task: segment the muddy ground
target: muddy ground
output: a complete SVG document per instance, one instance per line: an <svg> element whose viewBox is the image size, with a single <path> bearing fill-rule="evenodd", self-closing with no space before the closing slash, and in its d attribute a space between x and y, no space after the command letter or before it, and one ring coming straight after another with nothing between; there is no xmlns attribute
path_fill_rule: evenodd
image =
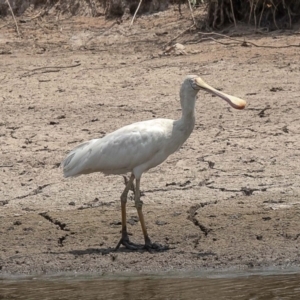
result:
<svg viewBox="0 0 300 300"><path fill-rule="evenodd" d="M151 272L173 270L199 270L215 268L249 268L265 266L300 266L300 261L300 167L298 162L300 153L300 116L299 92L300 72L299 31L296 27L292 31L258 32L240 25L238 29L231 27L225 31L241 42L225 38L208 39L195 31L188 32L175 40L185 45L185 53L171 51L163 53L164 46L181 32L191 25L189 11L185 9L183 19L172 8L166 12L138 18L133 26L129 28L130 19L120 23L100 18L42 19L23 16L19 26L23 38L18 40L12 19L0 20L0 100L1 104L0 125L0 268L2 274L54 273L63 271L109 273L114 272ZM59 164L69 150L83 141L99 137L129 123L159 117L180 118L179 85L186 74L198 74L214 87L247 100L248 106L244 111L235 111L224 102L204 92L200 92L196 106L197 114L195 130L184 146L164 163L144 175L141 182L146 222L152 240L170 247L168 251L150 253L146 251L112 250L119 240L121 226L120 195L124 187L122 177L93 174L71 179L64 179ZM132 241L142 243L143 239L133 202L128 200L128 226ZM242 40L271 48L257 47Z"/></svg>

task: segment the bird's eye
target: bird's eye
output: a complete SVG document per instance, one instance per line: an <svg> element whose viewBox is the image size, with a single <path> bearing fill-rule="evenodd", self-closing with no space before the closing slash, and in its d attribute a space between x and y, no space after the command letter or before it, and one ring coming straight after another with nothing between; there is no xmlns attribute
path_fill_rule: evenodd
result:
<svg viewBox="0 0 300 300"><path fill-rule="evenodd" d="M196 87L195 80L194 79L190 79L190 84L193 89L197 88Z"/></svg>

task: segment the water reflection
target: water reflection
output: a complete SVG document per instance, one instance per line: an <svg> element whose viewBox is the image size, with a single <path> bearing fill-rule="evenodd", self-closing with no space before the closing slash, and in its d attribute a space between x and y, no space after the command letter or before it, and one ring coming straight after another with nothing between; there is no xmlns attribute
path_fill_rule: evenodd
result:
<svg viewBox="0 0 300 300"><path fill-rule="evenodd" d="M238 299L261 300L278 299L300 299L300 273L296 274L274 275L263 276L259 275L226 278L176 277L130 277L126 278L122 277L109 278L60 278L43 280L39 279L21 280L0 280L0 299L20 299L33 300L62 299L60 300L80 299L89 300L100 299L129 300L134 299L145 300L170 299L174 300L185 299L203 299L207 300Z"/></svg>

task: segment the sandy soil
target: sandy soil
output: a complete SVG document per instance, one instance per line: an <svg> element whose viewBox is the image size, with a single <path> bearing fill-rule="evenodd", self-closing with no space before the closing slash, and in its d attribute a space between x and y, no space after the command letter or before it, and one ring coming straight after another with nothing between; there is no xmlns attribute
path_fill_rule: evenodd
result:
<svg viewBox="0 0 300 300"><path fill-rule="evenodd" d="M171 270L238 267L249 268L264 266L300 266L300 186L299 93L300 71L300 53L297 47L279 48L286 45L299 44L299 30L256 34L250 28L230 29L226 32L259 45L270 45L275 48L256 47L225 39L198 41L202 37L195 31L185 34L177 40L186 46L186 54L178 55L171 50L167 56L163 54L164 45L190 25L188 10L184 12L186 17L179 20L178 13L170 11L139 18L133 27L129 28L129 19L120 24L100 19L73 18L58 21L23 18L20 28L24 38L17 39L11 19L0 21L0 99L1 103L0 126L0 268L2 274L54 273L63 271L90 272L149 272ZM122 177L93 174L72 179L64 179L59 165L66 153L80 142L102 136L124 125L137 121L160 117L179 118L180 110L178 91L181 82L186 74L198 74L214 87L248 100L248 107L243 111L235 111L220 100L203 92L198 97L196 127L183 148L158 167L144 174L141 185L146 222L152 240L170 247L169 251L149 253L145 251L113 250L120 237L120 194L124 187ZM143 239L133 202L128 200L128 228L133 241L142 243Z"/></svg>

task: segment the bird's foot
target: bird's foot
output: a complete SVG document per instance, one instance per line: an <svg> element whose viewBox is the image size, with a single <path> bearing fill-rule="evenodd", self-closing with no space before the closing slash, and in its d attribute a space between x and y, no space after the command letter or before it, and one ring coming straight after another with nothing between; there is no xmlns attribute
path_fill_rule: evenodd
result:
<svg viewBox="0 0 300 300"><path fill-rule="evenodd" d="M126 248L130 250L139 250L143 248L143 245L136 244L131 242L129 239L128 235L123 235L125 236L122 236L115 249L116 250L118 250L120 246L121 245L122 245Z"/></svg>
<svg viewBox="0 0 300 300"><path fill-rule="evenodd" d="M146 241L144 245L138 244L136 244L130 241L128 236L124 235L126 236L122 236L115 249L116 250L118 250L121 245L130 250L136 250L134 251L141 250L146 250L151 253L156 252L160 252L170 250L170 247L166 245L162 245L157 243L152 243L150 240L150 239Z"/></svg>
<svg viewBox="0 0 300 300"><path fill-rule="evenodd" d="M155 252L161 252L166 251L170 249L169 246L165 245L157 244L158 243L154 243L150 244L146 244L144 245L144 249L150 252L150 253Z"/></svg>
<svg viewBox="0 0 300 300"><path fill-rule="evenodd" d="M169 246L165 245L158 244L156 243L152 243L150 239L148 237L145 242L144 249L145 249L151 253L152 252L157 252L166 251L170 249Z"/></svg>

